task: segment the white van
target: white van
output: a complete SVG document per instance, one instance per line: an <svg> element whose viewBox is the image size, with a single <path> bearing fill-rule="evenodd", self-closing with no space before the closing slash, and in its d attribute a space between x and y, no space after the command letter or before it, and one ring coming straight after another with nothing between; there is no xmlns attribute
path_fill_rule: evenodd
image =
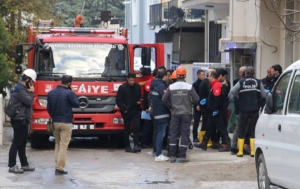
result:
<svg viewBox="0 0 300 189"><path fill-rule="evenodd" d="M267 189L272 188L272 185L291 189L300 189L300 60L290 66L283 72L271 91L267 95L265 108L263 113L261 113L256 125L255 138L255 156L258 184L260 189Z"/></svg>

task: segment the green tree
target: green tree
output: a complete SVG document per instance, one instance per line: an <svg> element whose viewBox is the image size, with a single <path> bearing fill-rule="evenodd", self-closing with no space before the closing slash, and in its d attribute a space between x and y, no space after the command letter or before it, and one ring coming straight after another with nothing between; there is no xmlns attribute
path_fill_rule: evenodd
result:
<svg viewBox="0 0 300 189"><path fill-rule="evenodd" d="M2 18L0 18L0 76L1 74L0 81L0 93L4 96L6 96L6 92L4 90L8 85L9 84L9 80L10 72L9 68L7 64L6 57L6 50L9 43L8 42L8 36L5 27L4 22Z"/></svg>

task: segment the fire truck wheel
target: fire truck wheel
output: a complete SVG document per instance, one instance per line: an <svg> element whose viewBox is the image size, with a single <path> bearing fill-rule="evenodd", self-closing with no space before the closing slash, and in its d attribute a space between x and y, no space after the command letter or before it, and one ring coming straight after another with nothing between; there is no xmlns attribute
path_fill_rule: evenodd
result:
<svg viewBox="0 0 300 189"><path fill-rule="evenodd" d="M120 134L113 134L115 135L110 135L111 145L113 148L123 148L125 147L124 142L124 136Z"/></svg>
<svg viewBox="0 0 300 189"><path fill-rule="evenodd" d="M51 143L49 140L49 135L36 133L32 133L31 136L31 147L34 148L52 148L54 147L54 143Z"/></svg>

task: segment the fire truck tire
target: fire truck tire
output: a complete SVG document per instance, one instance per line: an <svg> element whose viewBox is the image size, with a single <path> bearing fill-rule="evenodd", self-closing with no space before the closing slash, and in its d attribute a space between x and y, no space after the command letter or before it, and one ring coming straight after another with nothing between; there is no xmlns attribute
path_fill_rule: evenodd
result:
<svg viewBox="0 0 300 189"><path fill-rule="evenodd" d="M122 133L122 135L120 134L113 134L115 135L110 135L111 142L111 146L114 148L121 148L125 147L124 141L124 137Z"/></svg>
<svg viewBox="0 0 300 189"><path fill-rule="evenodd" d="M47 135L36 133L32 133L31 136L31 147L34 148L50 148L54 147L54 143L51 143L49 140L49 135Z"/></svg>

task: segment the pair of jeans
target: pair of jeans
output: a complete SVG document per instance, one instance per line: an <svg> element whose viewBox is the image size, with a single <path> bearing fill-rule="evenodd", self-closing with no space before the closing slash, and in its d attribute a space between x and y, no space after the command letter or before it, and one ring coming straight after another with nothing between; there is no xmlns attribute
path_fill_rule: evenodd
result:
<svg viewBox="0 0 300 189"><path fill-rule="evenodd" d="M72 123L64 123L54 122L54 129L53 133L55 140L55 155L56 169L63 171L65 166L67 150L71 139L72 131Z"/></svg>
<svg viewBox="0 0 300 189"><path fill-rule="evenodd" d="M156 144L156 156L160 156L162 153L162 144L164 136L165 136L166 130L168 123L169 122L164 122L162 123L157 123L157 129Z"/></svg>
<svg viewBox="0 0 300 189"><path fill-rule="evenodd" d="M17 155L18 154L20 160L21 166L27 166L29 165L27 160L26 151L26 147L28 135L28 122L25 120L15 120L11 119L11 123L14 132L13 141L10 148L9 155L9 161L8 166L11 167L15 166L16 165L16 161Z"/></svg>

